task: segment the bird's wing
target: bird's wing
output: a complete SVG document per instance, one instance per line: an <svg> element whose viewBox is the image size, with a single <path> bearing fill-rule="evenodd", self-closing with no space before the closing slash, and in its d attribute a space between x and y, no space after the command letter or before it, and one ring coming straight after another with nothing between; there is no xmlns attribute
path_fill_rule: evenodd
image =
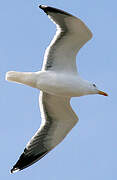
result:
<svg viewBox="0 0 117 180"><path fill-rule="evenodd" d="M91 31L88 28L80 19L68 13L61 10L50 7L45 6L41 5L40 7L56 25L57 29L56 33L53 39L50 44L47 48L45 53L43 66L42 69L45 70L51 70L73 72L77 73L76 64L76 55L79 50L87 41L91 39L92 35Z"/></svg>
<svg viewBox="0 0 117 180"><path fill-rule="evenodd" d="M78 118L72 109L70 105L70 99L68 98L64 98L51 95L42 92L41 91L39 100L40 104L40 109L41 113L42 121L41 125L39 129L29 142L26 147L23 153L11 171L11 173L21 170L29 166L40 159L44 156L53 148L62 141L67 134L74 126L78 120Z"/></svg>

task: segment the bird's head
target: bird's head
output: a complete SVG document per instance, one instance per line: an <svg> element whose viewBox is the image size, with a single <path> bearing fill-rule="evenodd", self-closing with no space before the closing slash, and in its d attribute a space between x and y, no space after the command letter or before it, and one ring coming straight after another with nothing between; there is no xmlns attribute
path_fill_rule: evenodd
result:
<svg viewBox="0 0 117 180"><path fill-rule="evenodd" d="M92 92L94 92L94 94L105 95L103 96L108 96L108 94L107 93L102 91L98 89L96 85L93 83L91 84L90 84Z"/></svg>

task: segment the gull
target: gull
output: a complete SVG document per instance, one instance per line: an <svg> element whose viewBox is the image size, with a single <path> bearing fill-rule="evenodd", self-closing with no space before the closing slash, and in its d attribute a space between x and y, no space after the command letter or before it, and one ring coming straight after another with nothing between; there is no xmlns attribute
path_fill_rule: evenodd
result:
<svg viewBox="0 0 117 180"><path fill-rule="evenodd" d="M41 115L42 121L40 127L36 133L31 139L26 146L18 161L11 170L11 174L12 173L22 170L26 168L42 158L57 145L62 141L79 120L77 116L70 105L70 101L71 97L76 97L93 94L98 94L102 95L107 96L107 93L99 90L96 85L86 80L82 79L77 71L76 62L76 56L81 47L88 41L92 38L92 33L84 23L78 18L62 10L47 6L43 5L38 6L44 11L56 26L57 31L53 39L50 44L47 48L45 52L43 65L41 71L35 72L20 72L10 71L6 73L6 80L15 82L27 85L40 90L39 101Z"/></svg>

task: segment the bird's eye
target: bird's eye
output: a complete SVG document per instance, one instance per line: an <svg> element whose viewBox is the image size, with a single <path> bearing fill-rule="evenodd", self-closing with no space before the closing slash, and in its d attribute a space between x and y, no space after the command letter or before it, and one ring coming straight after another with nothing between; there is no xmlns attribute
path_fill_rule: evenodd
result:
<svg viewBox="0 0 117 180"><path fill-rule="evenodd" d="M94 87L97 87L95 86L97 85L93 84Z"/></svg>

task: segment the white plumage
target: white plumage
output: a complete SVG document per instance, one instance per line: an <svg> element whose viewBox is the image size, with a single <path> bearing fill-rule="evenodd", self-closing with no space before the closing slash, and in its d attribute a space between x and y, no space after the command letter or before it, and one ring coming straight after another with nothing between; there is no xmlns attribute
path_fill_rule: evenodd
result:
<svg viewBox="0 0 117 180"><path fill-rule="evenodd" d="M81 96L91 94L99 94L107 96L107 94L97 89L95 85L87 81L82 79L79 75L77 71L76 64L76 57L77 53L80 49L87 41L91 39L92 35L91 31L88 28L81 20L70 14L61 10L54 8L46 6L41 5L40 7L49 17L52 21L56 24L57 28L56 34L53 39L48 48L46 50L42 70L37 72L15 72L13 71L7 72L6 77L7 81L12 81L28 85L41 90L39 100L42 121L41 125L39 129L29 142L26 147L23 153L11 171L13 173L20 170L24 169L43 157L45 155L53 148L60 143L77 122L78 118L75 113L72 109L70 105L70 97Z"/></svg>

